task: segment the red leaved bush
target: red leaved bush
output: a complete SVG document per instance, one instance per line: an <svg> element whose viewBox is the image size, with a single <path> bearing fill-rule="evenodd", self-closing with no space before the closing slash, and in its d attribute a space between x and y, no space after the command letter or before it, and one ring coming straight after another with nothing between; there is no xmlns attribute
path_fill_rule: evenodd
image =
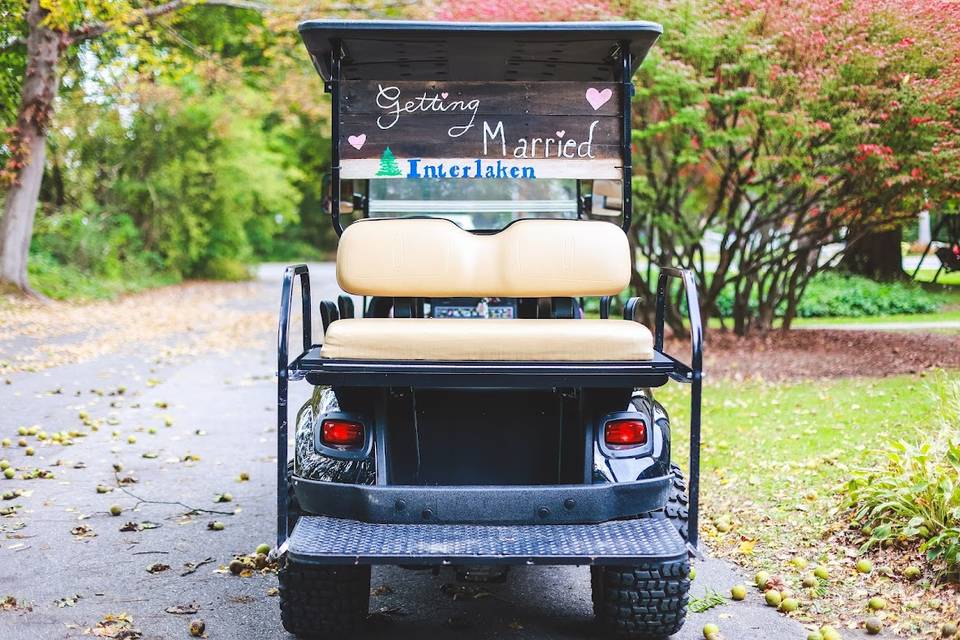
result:
<svg viewBox="0 0 960 640"><path fill-rule="evenodd" d="M522 22L545 21L609 20L619 15L614 4L605 0L538 0L534 2L511 0L449 0L442 3L436 14L437 19L442 20L487 22L492 21L517 21Z"/></svg>
<svg viewBox="0 0 960 640"><path fill-rule="evenodd" d="M955 0L642 0L598 2L551 0L530 4L496 0L452 0L438 10L437 18L460 20L561 20L619 18L662 22L665 33L637 74L633 121L635 245L647 264L669 264L693 269L698 274L703 316L732 316L737 334L772 328L776 316L783 316L787 328L810 278L821 269L837 262L859 238L911 219L923 207L939 213L960 208L960 3ZM644 299L654 299L656 272L640 267L633 276L632 289ZM679 316L667 319L682 331Z"/></svg>

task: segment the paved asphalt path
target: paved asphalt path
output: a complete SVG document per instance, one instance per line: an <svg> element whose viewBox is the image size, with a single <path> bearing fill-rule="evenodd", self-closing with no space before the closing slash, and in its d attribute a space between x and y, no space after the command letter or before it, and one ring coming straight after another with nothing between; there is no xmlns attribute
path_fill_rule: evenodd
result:
<svg viewBox="0 0 960 640"><path fill-rule="evenodd" d="M127 352L41 372L12 374L9 385L0 385L0 436L13 438L14 447L0 451L18 470L40 468L54 472L54 480L0 480L0 490L23 489L25 494L13 501L0 501L0 508L19 505L15 515L0 518L0 596L15 596L19 609L0 609L0 639L21 640L95 637L90 630L108 614L127 614L144 638L188 638L189 619L202 618L210 639L290 639L280 626L274 574L237 577L221 570L235 554L249 553L260 543L273 541L275 505L275 420L274 335L265 331L259 342L231 352L156 364L152 352L132 344ZM586 567L525 567L513 569L505 584L484 586L490 597L452 599L441 587L456 580L450 568L434 574L384 567L374 569L369 638L598 638L591 616L589 573ZM759 593L752 589L747 602L727 604L692 616L678 638L699 638L706 622L717 622L727 639L804 638L807 632L798 624L761 605ZM81 429L80 411L107 422L69 447L44 445L30 458L16 444L16 428L37 424L47 431ZM709 588L726 594L733 583L748 582L723 561L698 561L693 593L701 597ZM279 267L263 267L256 298L243 303L252 310L273 309L279 296ZM337 294L330 264L312 269L315 300ZM96 485L117 486L116 461L138 481L106 494L97 493ZM165 613L169 606L197 604L194 616ZM126 522L155 523L157 528L121 533ZM306 383L294 384L293 408L307 392ZM212 560L184 577L185 563ZM236 512L225 515L203 512L189 516L190 508ZM215 519L224 522L224 531L210 531L206 525ZM151 575L146 568L158 562L171 568ZM215 495L230 492L232 503L214 503ZM111 504L125 509L119 517L108 514ZM90 528L87 536L70 533L79 526ZM108 395L123 386L123 395Z"/></svg>

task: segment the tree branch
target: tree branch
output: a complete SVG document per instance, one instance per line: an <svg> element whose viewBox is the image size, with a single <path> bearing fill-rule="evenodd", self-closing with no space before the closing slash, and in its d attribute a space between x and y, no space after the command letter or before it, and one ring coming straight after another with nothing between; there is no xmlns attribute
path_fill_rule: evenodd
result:
<svg viewBox="0 0 960 640"><path fill-rule="evenodd" d="M216 6L257 11L262 13L275 9L271 5L249 0L204 0L194 3L187 0L171 0L162 4L145 9L123 22L123 26L130 27L149 22L188 6ZM69 33L70 40L74 43L98 37L112 30L116 26L103 22L96 22L82 25Z"/></svg>

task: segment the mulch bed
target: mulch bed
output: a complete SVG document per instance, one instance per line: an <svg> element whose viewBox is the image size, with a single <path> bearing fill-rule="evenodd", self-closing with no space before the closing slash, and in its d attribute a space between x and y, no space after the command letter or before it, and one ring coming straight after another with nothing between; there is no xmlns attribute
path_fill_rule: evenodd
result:
<svg viewBox="0 0 960 640"><path fill-rule="evenodd" d="M761 335L742 338L715 329L707 335L704 350L705 360L704 369L708 376L732 379L759 378L767 380L816 379L858 376L880 377L916 373L933 368L960 369L960 333L940 333L833 330L794 330L786 332L776 331ZM670 341L668 351L686 361L689 347L686 341Z"/></svg>

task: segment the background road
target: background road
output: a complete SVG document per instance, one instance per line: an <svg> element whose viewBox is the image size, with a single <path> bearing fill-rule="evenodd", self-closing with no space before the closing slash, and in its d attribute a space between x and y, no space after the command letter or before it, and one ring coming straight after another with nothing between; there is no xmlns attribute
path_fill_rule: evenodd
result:
<svg viewBox="0 0 960 640"><path fill-rule="evenodd" d="M126 614L144 638L187 638L190 618L203 618L210 638L262 639L289 638L280 625L273 573L237 577L222 569L235 556L274 540L275 488L275 326L281 268L267 264L256 283L206 309L185 329L156 338L149 330L158 312L135 315L142 324L114 350L33 372L16 370L0 377L0 437L11 437L13 447L0 450L18 472L15 480L0 479L0 491L23 490L17 499L0 501L0 508L17 507L0 520L0 599L11 595L18 603L0 607L0 638L16 640L89 637L107 630L95 626L108 615ZM454 599L443 586L457 581L451 569L434 574L378 567L374 569L369 638L594 638L587 567L526 567L513 569L505 585L487 585ZM759 593L752 589L746 603L729 603L691 617L678 638L699 638L705 622L718 622L726 638L804 638L803 627L761 605ZM0 360L14 361L39 343L65 346L109 340L109 336L63 327L62 335L39 340L26 331L0 337ZM693 594L702 597L710 588L727 595L732 584L746 581L721 561L698 562ZM31 458L18 443L17 428L33 425L49 433L74 430L83 433L70 447L26 438L37 451ZM334 297L337 292L331 264L311 268L315 300ZM223 317L238 318L248 337L235 343L197 332L214 328ZM21 474L36 469L53 472L53 479L21 480ZM296 407L308 391L307 383L295 383L291 406ZM179 315L190 315L192 307L174 297L168 304ZM193 615L170 614L166 608L194 604L199 610ZM232 502L215 503L215 495L232 493ZM222 532L207 529L213 519L225 523ZM157 562L170 568L153 574L146 569ZM207 561L186 576L186 564ZM142 530L119 531L127 523L139 524ZM118 517L108 513L113 504L124 510ZM98 484L114 490L98 494Z"/></svg>

